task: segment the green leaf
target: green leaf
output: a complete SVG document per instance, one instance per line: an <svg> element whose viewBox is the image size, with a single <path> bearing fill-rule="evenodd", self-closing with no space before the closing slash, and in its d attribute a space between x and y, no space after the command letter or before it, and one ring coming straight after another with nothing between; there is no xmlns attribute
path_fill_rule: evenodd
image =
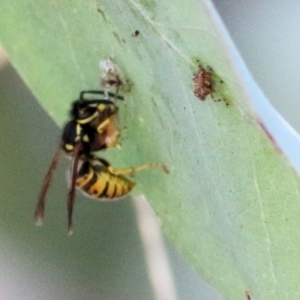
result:
<svg viewBox="0 0 300 300"><path fill-rule="evenodd" d="M300 250L299 225L299 178L282 154L276 149L258 123L243 81L238 75L221 35L223 31L217 28L208 8L201 1L131 1L75 1L69 2L5 1L1 0L1 18L0 39L14 64L42 105L59 124L64 123L71 101L77 97L80 90L99 87L99 61L111 57L119 70L122 78L131 88L123 92L126 99L120 110L122 146L105 154L116 168L156 161L161 161L168 165L171 174L167 175L159 170L151 170L136 174L137 187L136 194L144 193L160 219L165 233L177 246L203 278L227 299L245 299L247 291L255 299L296 299L299 294L298 287ZM215 92L203 102L194 95L193 77L200 65L205 68L212 67L212 81Z"/></svg>

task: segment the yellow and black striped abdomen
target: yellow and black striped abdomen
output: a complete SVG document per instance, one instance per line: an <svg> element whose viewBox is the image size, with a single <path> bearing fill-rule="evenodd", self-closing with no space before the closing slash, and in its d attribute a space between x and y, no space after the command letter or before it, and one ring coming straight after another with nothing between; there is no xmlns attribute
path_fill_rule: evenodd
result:
<svg viewBox="0 0 300 300"><path fill-rule="evenodd" d="M95 166L86 161L81 167L77 175L76 182L77 187L90 196L90 197L98 199L114 199L119 198L128 194L136 184L122 175L116 175L110 172L105 166L99 165Z"/></svg>

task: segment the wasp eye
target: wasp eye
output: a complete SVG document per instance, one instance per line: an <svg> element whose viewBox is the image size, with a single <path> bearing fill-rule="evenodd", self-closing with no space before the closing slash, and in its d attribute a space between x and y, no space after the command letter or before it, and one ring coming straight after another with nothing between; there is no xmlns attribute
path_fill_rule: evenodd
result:
<svg viewBox="0 0 300 300"><path fill-rule="evenodd" d="M78 115L77 118L81 120L86 119L92 116L97 112L97 108L93 107L87 107L78 111Z"/></svg>

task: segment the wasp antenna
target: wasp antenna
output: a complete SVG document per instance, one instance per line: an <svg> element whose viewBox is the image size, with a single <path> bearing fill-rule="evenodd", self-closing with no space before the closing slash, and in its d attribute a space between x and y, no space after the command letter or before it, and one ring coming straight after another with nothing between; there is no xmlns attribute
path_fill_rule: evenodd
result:
<svg viewBox="0 0 300 300"><path fill-rule="evenodd" d="M106 92L105 91L95 90L89 90L85 91L81 91L79 96L79 100L82 101L88 100L86 99L84 99L84 94L89 94L106 95Z"/></svg>
<svg viewBox="0 0 300 300"><path fill-rule="evenodd" d="M54 157L45 177L40 193L36 207L34 215L35 224L38 225L42 225L44 217L45 205L46 199L46 195L52 180L53 174L58 164L61 153L61 145L56 152Z"/></svg>
<svg viewBox="0 0 300 300"><path fill-rule="evenodd" d="M88 90L86 91L81 91L79 95L79 101L89 101L93 99L87 99L83 96L86 94L95 95L105 95L103 96L107 99L97 99L100 100L106 100L111 97L116 99L123 100L124 100L124 97L118 95L118 90L117 93L112 93L107 91L97 90Z"/></svg>

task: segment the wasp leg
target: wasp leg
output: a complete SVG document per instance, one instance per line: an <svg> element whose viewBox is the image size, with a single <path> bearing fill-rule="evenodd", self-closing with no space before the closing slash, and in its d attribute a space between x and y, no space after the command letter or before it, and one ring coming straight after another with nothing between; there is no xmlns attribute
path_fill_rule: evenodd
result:
<svg viewBox="0 0 300 300"><path fill-rule="evenodd" d="M100 139L101 143L106 145L106 148L109 148L114 147L119 144L118 138L120 134L119 130L117 128L117 116L118 108L114 106L114 110L110 109L106 111L99 115L102 117L100 121L99 119L98 125L96 122L96 130L99 135L97 135L97 138Z"/></svg>
<svg viewBox="0 0 300 300"><path fill-rule="evenodd" d="M110 117L106 119L97 127L97 132L100 134L104 133L103 132L104 127L105 127L111 122Z"/></svg>
<svg viewBox="0 0 300 300"><path fill-rule="evenodd" d="M115 120L113 118L117 115L118 109L119 108L115 107L114 110L110 110L105 114L107 114L104 118L104 119L97 127L97 132L101 134L104 131L102 130L110 124L108 123L115 122ZM106 106L103 107L103 108L99 106L99 111L103 112L106 108Z"/></svg>
<svg viewBox="0 0 300 300"><path fill-rule="evenodd" d="M109 172L115 175L127 175L135 173L146 169L156 167L162 167L165 173L169 173L169 171L165 164L161 163L149 163L147 164L142 165L135 167L129 168L117 170L116 171L113 167L109 166L108 167Z"/></svg>

